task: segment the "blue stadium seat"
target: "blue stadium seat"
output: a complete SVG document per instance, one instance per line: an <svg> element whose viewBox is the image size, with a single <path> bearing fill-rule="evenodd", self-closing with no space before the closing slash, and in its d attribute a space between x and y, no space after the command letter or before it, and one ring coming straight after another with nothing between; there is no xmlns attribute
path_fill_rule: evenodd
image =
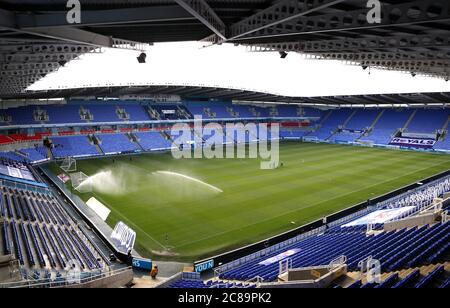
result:
<svg viewBox="0 0 450 308"><path fill-rule="evenodd" d="M166 139L162 136L160 132L138 132L140 133L135 133L139 143L145 151L157 151L170 149L172 147L172 143L171 140Z"/></svg>
<svg viewBox="0 0 450 308"><path fill-rule="evenodd" d="M443 128L444 124L448 121L449 113L447 109L434 109L430 110L424 109L417 109L417 112L407 129L408 132L421 133L434 133L438 130ZM429 119L433 119L432 121Z"/></svg>
<svg viewBox="0 0 450 308"><path fill-rule="evenodd" d="M429 286L429 285L433 283L433 281L444 273L444 266L440 266L436 268L426 276L421 279L414 287L415 288L425 288Z"/></svg>
<svg viewBox="0 0 450 308"><path fill-rule="evenodd" d="M125 134L103 134L105 135L100 135L96 136L101 140L100 148L101 147L105 154L115 154L135 152L139 149L138 145L130 140Z"/></svg>
<svg viewBox="0 0 450 308"><path fill-rule="evenodd" d="M53 146L52 151L54 156L58 158L73 157L93 156L100 155L95 145L91 144L86 136L67 136L63 137L52 137Z"/></svg>

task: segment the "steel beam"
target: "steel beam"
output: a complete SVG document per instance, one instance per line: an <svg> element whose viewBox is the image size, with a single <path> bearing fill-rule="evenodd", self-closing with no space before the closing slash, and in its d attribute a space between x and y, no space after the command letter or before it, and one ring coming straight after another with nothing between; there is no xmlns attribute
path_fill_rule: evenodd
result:
<svg viewBox="0 0 450 308"><path fill-rule="evenodd" d="M405 60L413 60L417 61L432 60L450 60L450 51L445 52L437 51L427 51L425 52L356 52L352 53L348 52L330 53L320 52L322 53L317 53L305 54L305 57L309 58L324 59L329 60L352 61L377 60L381 61L384 60L394 60L398 61Z"/></svg>
<svg viewBox="0 0 450 308"><path fill-rule="evenodd" d="M194 20L195 18L184 9L175 4L170 6L160 6L116 9L106 10L83 10L82 13L81 23L75 25L80 27L93 26L102 26L152 22L174 21L187 20ZM66 20L67 11L57 11L40 14L16 13L17 27L32 29L70 26Z"/></svg>
<svg viewBox="0 0 450 308"><path fill-rule="evenodd" d="M370 24L366 17L368 12L367 8L349 11L344 11L307 17L291 18L287 21L274 25L253 31L251 36L239 37L234 37L230 40L234 41L282 38L288 36L333 32L353 30L375 29L378 28L415 25L429 23L446 22L450 21L449 1L445 0L417 0L399 4L384 5L381 7L382 13L381 23ZM296 15L285 13L291 17Z"/></svg>
<svg viewBox="0 0 450 308"><path fill-rule="evenodd" d="M19 33L33 35L50 39L98 47L123 48L137 50L144 50L144 44L127 40L117 39L99 34L94 33L69 26L65 22L64 26L56 27L29 27L26 25L21 24L20 19L12 12L0 9L0 29L4 29ZM36 15L31 14L32 18Z"/></svg>
<svg viewBox="0 0 450 308"><path fill-rule="evenodd" d="M395 60L364 60L353 64L362 65L370 67L377 67L398 68L403 71L404 70L417 73L422 70L426 69L427 71L432 70L436 72L448 70L450 67L450 61L448 60Z"/></svg>
<svg viewBox="0 0 450 308"><path fill-rule="evenodd" d="M113 38L78 29L70 27L60 27L58 28L50 28L28 29L16 29L16 31L23 33L30 34L53 39L58 40L79 44L84 44L92 46L103 47L113 47Z"/></svg>
<svg viewBox="0 0 450 308"><path fill-rule="evenodd" d="M40 54L48 54L46 53L55 54L69 54L76 53L80 54L94 51L96 50L93 46L71 44L67 43L57 43L39 44L28 43L16 44L6 44L4 45L0 44L0 54L19 54L23 55Z"/></svg>
<svg viewBox="0 0 450 308"><path fill-rule="evenodd" d="M231 26L230 31L230 36L229 40L235 40L266 29L290 22L301 17L346 1L344 0L281 0L272 6L255 14L254 15L239 22Z"/></svg>
<svg viewBox="0 0 450 308"><path fill-rule="evenodd" d="M450 47L450 35L447 34L437 35L402 35L383 37L363 38L351 39L351 38L331 40L301 41L273 43L267 44L247 45L250 51L269 51L274 50L278 51L311 53L320 52L343 52L341 51L362 52L371 50L384 51L389 51L403 49L444 48Z"/></svg>
<svg viewBox="0 0 450 308"><path fill-rule="evenodd" d="M0 65L5 63L12 64L43 63L47 63L52 62L57 63L62 61L67 62L77 58L81 55L77 53L57 53L53 54L49 53L33 54L18 54L2 55L0 52Z"/></svg>
<svg viewBox="0 0 450 308"><path fill-rule="evenodd" d="M206 26L217 35L223 39L226 39L226 26L222 20L218 16L205 0L174 0L178 4L193 16Z"/></svg>
<svg viewBox="0 0 450 308"><path fill-rule="evenodd" d="M50 73L56 70L56 67L55 69L49 68L44 68L42 69L32 69L12 70L14 71L8 70L2 70L0 73L1 76L34 76L45 75Z"/></svg>

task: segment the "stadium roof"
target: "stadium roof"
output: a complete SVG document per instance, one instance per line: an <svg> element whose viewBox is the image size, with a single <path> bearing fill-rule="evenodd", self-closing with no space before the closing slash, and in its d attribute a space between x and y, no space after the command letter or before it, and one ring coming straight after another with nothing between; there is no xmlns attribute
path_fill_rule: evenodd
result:
<svg viewBox="0 0 450 308"><path fill-rule="evenodd" d="M149 97L161 95L177 95L186 100L192 99L194 100L203 99L232 100L236 102L255 103L284 103L323 106L390 106L403 106L407 107L414 106L448 106L450 99L450 92L434 93L416 93L394 94L366 95L330 96L314 97L293 97L283 96L247 90L214 87L196 86L154 85L147 86L121 86L82 88L77 88L29 92L12 96L8 99L41 99L64 98L95 97L104 98L131 97Z"/></svg>
<svg viewBox="0 0 450 308"><path fill-rule="evenodd" d="M12 94L21 92L31 84L83 53L92 51L99 47L110 47L143 50L141 43L150 43L168 41L202 40L215 44L228 42L249 45L256 51L302 52L315 57L341 60L366 67L378 67L449 79L450 75L450 4L448 0L382 0L380 23L369 23L367 16L367 0L210 0L81 0L81 24L67 24L67 0L0 0L0 93Z"/></svg>

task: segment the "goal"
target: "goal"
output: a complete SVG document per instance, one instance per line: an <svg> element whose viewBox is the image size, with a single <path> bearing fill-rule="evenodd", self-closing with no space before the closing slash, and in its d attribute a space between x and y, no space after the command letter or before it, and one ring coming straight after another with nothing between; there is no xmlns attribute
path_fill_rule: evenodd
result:
<svg viewBox="0 0 450 308"><path fill-rule="evenodd" d="M60 166L60 168L66 172L75 172L77 169L77 164L76 160L72 157L66 157L62 162Z"/></svg>
<svg viewBox="0 0 450 308"><path fill-rule="evenodd" d="M83 193L92 192L92 183L93 182L89 181L89 176L88 176L82 172L77 172L75 173L71 173L70 176L72 187L79 192Z"/></svg>

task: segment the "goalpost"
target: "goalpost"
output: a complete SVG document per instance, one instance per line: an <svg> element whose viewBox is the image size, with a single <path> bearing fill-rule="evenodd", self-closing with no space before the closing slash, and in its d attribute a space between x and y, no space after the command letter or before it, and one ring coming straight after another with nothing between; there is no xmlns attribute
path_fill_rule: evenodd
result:
<svg viewBox="0 0 450 308"><path fill-rule="evenodd" d="M83 193L92 192L92 181L89 181L89 176L80 171L81 172L72 173L71 172L70 177L73 189L77 190L79 192Z"/></svg>
<svg viewBox="0 0 450 308"><path fill-rule="evenodd" d="M66 157L62 162L60 166L60 168L66 172L75 172L77 169L77 164L76 160L72 157Z"/></svg>

